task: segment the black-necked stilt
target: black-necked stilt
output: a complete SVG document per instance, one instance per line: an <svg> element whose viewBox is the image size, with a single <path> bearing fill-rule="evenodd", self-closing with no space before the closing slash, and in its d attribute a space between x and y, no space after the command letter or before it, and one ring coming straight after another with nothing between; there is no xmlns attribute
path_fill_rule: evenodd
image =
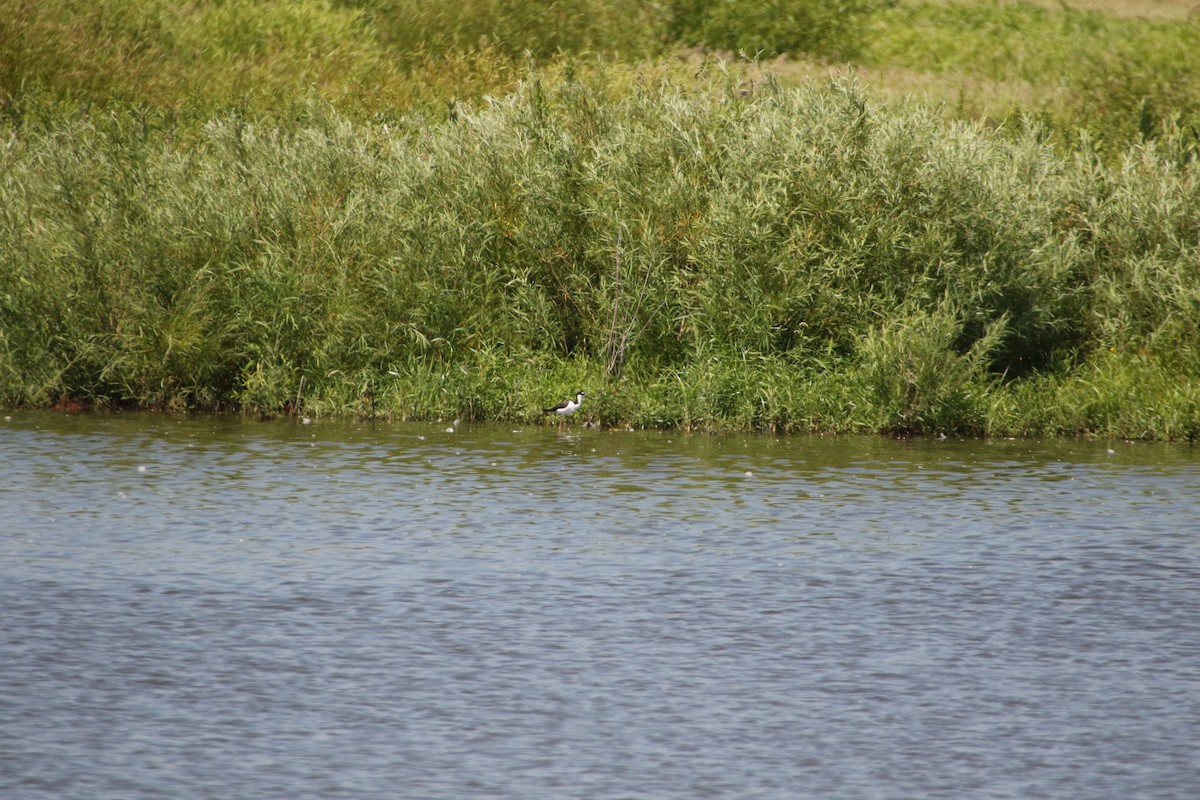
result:
<svg viewBox="0 0 1200 800"><path fill-rule="evenodd" d="M566 400L554 406L542 409L544 413L553 413L559 416L560 426L565 418L575 413L581 407L583 399L587 396L583 391L578 391L574 400Z"/></svg>

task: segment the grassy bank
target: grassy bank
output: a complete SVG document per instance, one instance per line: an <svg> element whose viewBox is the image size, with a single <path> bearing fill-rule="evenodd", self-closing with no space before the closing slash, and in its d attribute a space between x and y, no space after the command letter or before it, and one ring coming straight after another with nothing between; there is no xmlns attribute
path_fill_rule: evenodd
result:
<svg viewBox="0 0 1200 800"><path fill-rule="evenodd" d="M838 25L809 16L820 3L792 3L808 39L769 15L727 16L719 3L618 4L566 3L535 19L517 3L468 4L453 18L421 4L286 1L207 3L0 3L0 404L217 409L423 418L537 420L539 407L586 388L592 417L610 425L1014 435L1075 434L1193 440L1200 434L1200 140L1194 127L1196 54L1175 44L1187 19L1133 19L1022 4L849 4ZM695 45L791 52L768 73L698 55ZM1140 45L1102 74L1125 94L1085 83L1083 62L1121 36ZM938 73L956 76L956 105L902 99L899 75L919 97ZM812 78L829 56L856 58L864 77ZM997 87L1021 87L1003 108L984 98Z"/></svg>
<svg viewBox="0 0 1200 800"><path fill-rule="evenodd" d="M0 0L0 112L18 122L39 114L46 104L131 107L185 128L233 108L287 119L315 95L352 117L389 117L407 109L443 114L453 103L511 90L529 59L545 64L571 56L598 54L630 63L643 63L695 48L756 53L805 52L821 57L845 57L861 48L868 15L881 5L879 0L755 0L734 5L720 0L561 0L550 4L531 4L522 0L468 0L450 5L413 0L232 0L180 4L166 0L98 0L84 4L69 0Z"/></svg>
<svg viewBox="0 0 1200 800"><path fill-rule="evenodd" d="M1129 143L1160 136L1164 128L1180 122L1195 142L1200 131L1200 20L1192 5L1184 2L1145 4L1096 1L1092 3L954 2L926 1L898 3L875 16L858 63L896 91L919 91L948 102L959 116L1002 121L1031 116L1069 148L1077 142L1080 130L1086 132L1092 148L1118 156ZM1089 5L1122 10L1118 14L1092 9ZM1144 15L1145 8L1158 8L1159 15Z"/></svg>
<svg viewBox="0 0 1200 800"><path fill-rule="evenodd" d="M0 0L0 115L18 124L43 114L48 103L66 108L130 108L185 131L232 109L288 121L316 96L353 119L379 120L415 110L442 117L460 103L512 91L530 59L555 71L568 59L600 54L635 71L670 72L684 81L695 71L697 52L758 59L786 84L808 81L813 75L851 66L877 92L926 97L944 104L951 115L1001 124L1032 115L1066 148L1077 146L1079 129L1087 130L1090 147L1117 160L1127 144L1159 136L1173 123L1200 139L1200 19L1191 0L1080 0L1070 3L1010 0L751 0L563 0L539 8L518 0L473 0L446 6L413 0L238 0L182 4L158 0L99 0L83 5L71 0Z"/></svg>
<svg viewBox="0 0 1200 800"><path fill-rule="evenodd" d="M850 81L796 91L766 84L749 93L717 72L703 89L662 83L627 92L593 76L546 85L533 73L514 94L437 123L418 116L384 124L353 122L317 102L287 130L233 114L214 119L198 136L181 143L132 114L95 115L46 131L10 137L4 153L0 233L0 401L42 405L67 397L117 405L283 410L298 397L309 411L525 419L544 401L585 385L604 422L705 427L1025 433L1089 432L1190 439L1197 434L1200 202L1200 174L1180 135L1134 147L1115 168L1086 153L1062 158L1032 130L1018 138L951 121L925 107L878 104Z"/></svg>

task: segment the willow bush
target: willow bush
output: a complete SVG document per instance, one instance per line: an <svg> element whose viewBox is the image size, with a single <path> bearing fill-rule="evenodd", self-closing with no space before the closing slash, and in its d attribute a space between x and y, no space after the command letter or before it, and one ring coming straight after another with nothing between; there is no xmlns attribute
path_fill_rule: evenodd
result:
<svg viewBox="0 0 1200 800"><path fill-rule="evenodd" d="M0 402L43 404L66 398L155 407L237 407L273 413L299 404L313 411L532 419L541 399L587 387L594 413L609 423L796 429L943 431L1129 430L1138 435L1193 435L1186 410L1145 427L1113 393L1119 408L1052 417L1041 411L1073 394L1058 389L1083 375L1102 388L1151 372L1164 395L1197 379L1199 175L1168 138L1134 147L1116 167L1087 154L1061 157L1034 128L1013 137L947 119L928 107L881 104L850 80L793 91L769 82L750 92L718 70L706 87L655 81L617 91L600 69L550 82L532 71L514 94L466 106L441 122L419 114L374 123L350 118L316 100L288 123L231 111L182 140L131 113L104 112L5 132L0 205ZM1039 399L1041 406L1014 406L1015 396Z"/></svg>

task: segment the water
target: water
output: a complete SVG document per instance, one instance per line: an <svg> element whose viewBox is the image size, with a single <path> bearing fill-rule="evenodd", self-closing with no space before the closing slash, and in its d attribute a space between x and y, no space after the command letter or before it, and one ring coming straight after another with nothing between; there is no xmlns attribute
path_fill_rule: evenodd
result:
<svg viewBox="0 0 1200 800"><path fill-rule="evenodd" d="M902 442L870 438L773 438L529 429L249 421L241 419L15 413L0 425L0 796L9 800L56 798L1018 798L1194 798L1200 779L1200 456L1195 449L1130 443Z"/></svg>

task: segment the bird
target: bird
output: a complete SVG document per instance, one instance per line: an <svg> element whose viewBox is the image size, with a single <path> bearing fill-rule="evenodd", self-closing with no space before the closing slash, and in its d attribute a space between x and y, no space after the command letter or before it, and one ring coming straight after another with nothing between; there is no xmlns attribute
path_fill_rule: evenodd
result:
<svg viewBox="0 0 1200 800"><path fill-rule="evenodd" d="M574 400L566 400L554 406L543 409L543 413L553 413L559 416L560 425L565 418L575 413L581 406L586 394L581 390L577 392Z"/></svg>

